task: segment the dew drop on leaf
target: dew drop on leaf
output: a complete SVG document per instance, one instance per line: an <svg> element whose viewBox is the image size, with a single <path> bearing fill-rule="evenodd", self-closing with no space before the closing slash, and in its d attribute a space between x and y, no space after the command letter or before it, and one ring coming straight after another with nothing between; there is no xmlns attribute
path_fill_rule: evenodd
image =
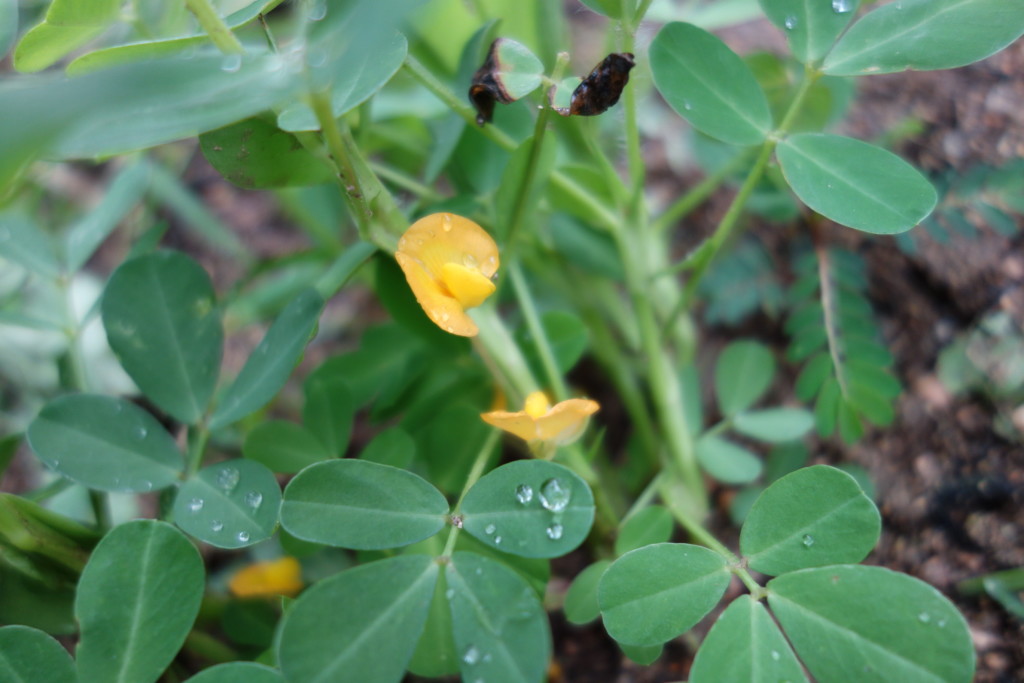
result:
<svg viewBox="0 0 1024 683"><path fill-rule="evenodd" d="M471 645L466 650L462 658L463 662L469 665L474 665L480 661L480 651L475 646Z"/></svg>
<svg viewBox="0 0 1024 683"><path fill-rule="evenodd" d="M780 659L780 653L776 650L772 650L771 652L771 656L774 661L779 661Z"/></svg>
<svg viewBox="0 0 1024 683"><path fill-rule="evenodd" d="M249 541L250 536L249 532L242 531L237 534L237 538L239 542L245 543Z"/></svg>
<svg viewBox="0 0 1024 683"><path fill-rule="evenodd" d="M211 523L211 527L212 531L216 532L220 532L224 526L223 522L214 519Z"/></svg>
<svg viewBox="0 0 1024 683"><path fill-rule="evenodd" d="M503 539L502 538L500 535L499 536L495 536L494 539L495 544L501 544Z"/></svg>
<svg viewBox="0 0 1024 683"><path fill-rule="evenodd" d="M254 510L258 509L262 503L263 497L261 493L257 491L250 491L245 495L244 500L246 504Z"/></svg>
<svg viewBox="0 0 1024 683"><path fill-rule="evenodd" d="M551 478L544 482L541 487L539 492L540 500L544 508L554 512L562 512L568 505L571 498L571 493L570 489L566 488L558 478Z"/></svg>
<svg viewBox="0 0 1024 683"><path fill-rule="evenodd" d="M224 57L221 65L221 69L226 72L231 73L237 72L240 68L242 60L241 55L237 54L229 54Z"/></svg>
<svg viewBox="0 0 1024 683"><path fill-rule="evenodd" d="M833 11L839 14L847 13L853 10L854 6L854 0L833 0L832 5Z"/></svg>
<svg viewBox="0 0 1024 683"><path fill-rule="evenodd" d="M521 485L517 486L515 492L516 497L519 503L524 505L530 502L533 497L533 490L531 486L522 483Z"/></svg>
<svg viewBox="0 0 1024 683"><path fill-rule="evenodd" d="M795 29L798 24L798 20L794 15L790 15L786 17L785 16L784 25L787 30L791 30Z"/></svg>
<svg viewBox="0 0 1024 683"><path fill-rule="evenodd" d="M496 526L493 524L488 524L485 528L485 533L488 535L493 535L496 530Z"/></svg>
<svg viewBox="0 0 1024 683"><path fill-rule="evenodd" d="M228 466L221 468L217 475L217 485L229 494L237 487L240 477L240 473L236 468Z"/></svg>
<svg viewBox="0 0 1024 683"><path fill-rule="evenodd" d="M200 498L193 498L188 505L189 510L194 513L199 511L203 508L204 504L204 500Z"/></svg>
<svg viewBox="0 0 1024 683"><path fill-rule="evenodd" d="M547 526L546 532L549 539L554 540L558 540L562 537L563 533L563 528L561 524L557 523L554 523L548 527Z"/></svg>
<svg viewBox="0 0 1024 683"><path fill-rule="evenodd" d="M921 612L918 616L918 620L922 623L928 624L931 620L931 615L926 612Z"/></svg>
<svg viewBox="0 0 1024 683"><path fill-rule="evenodd" d="M805 534L802 539L802 543L805 548L810 548L815 542L814 537L809 534Z"/></svg>
<svg viewBox="0 0 1024 683"><path fill-rule="evenodd" d="M145 439L148 434L148 429L144 426L140 425L135 428L134 436L137 440L141 440Z"/></svg>

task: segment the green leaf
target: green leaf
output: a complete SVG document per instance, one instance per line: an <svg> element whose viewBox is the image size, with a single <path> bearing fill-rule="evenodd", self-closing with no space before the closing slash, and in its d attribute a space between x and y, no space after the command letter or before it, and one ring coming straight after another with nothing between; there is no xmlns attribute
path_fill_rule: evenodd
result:
<svg viewBox="0 0 1024 683"><path fill-rule="evenodd" d="M186 683L284 683L284 679L277 670L254 662L240 662L220 664L204 670L188 679Z"/></svg>
<svg viewBox="0 0 1024 683"><path fill-rule="evenodd" d="M111 276L102 299L102 316L109 343L125 369L145 395L163 410L182 422L193 424L203 415L216 383L222 350L223 332L211 281L205 270L191 258L181 253L164 251L137 257L122 264Z"/></svg>
<svg viewBox="0 0 1024 683"><path fill-rule="evenodd" d="M456 541L455 550L470 552L496 561L519 574L521 578L529 584L539 598L543 598L551 577L551 569L549 560L538 558L528 558L509 554L498 550L491 546L485 544L469 534L459 534Z"/></svg>
<svg viewBox="0 0 1024 683"><path fill-rule="evenodd" d="M75 605L75 614L81 628L81 637L76 651L79 680L94 683L129 681L155 681L172 661L193 625L205 589L203 563L196 549L186 537L169 524L150 520L135 520L112 529L96 547L80 578Z"/></svg>
<svg viewBox="0 0 1024 683"><path fill-rule="evenodd" d="M302 146L295 136L278 128L273 121L263 117L255 117L200 135L200 144L204 157L223 176L232 183L245 189L260 189L325 183L334 177L329 165Z"/></svg>
<svg viewBox="0 0 1024 683"><path fill-rule="evenodd" d="M779 628L761 603L752 599L749 595L742 595L732 602L719 617L702 643L694 660L689 679L690 683L717 683L723 681L743 681L751 683L775 683L779 681L807 681L800 664Z"/></svg>
<svg viewBox="0 0 1024 683"><path fill-rule="evenodd" d="M600 616L600 608L597 595L599 581L608 567L613 563L609 560L599 560L590 565L577 575L566 592L563 608L567 621L574 624L581 625L594 621Z"/></svg>
<svg viewBox="0 0 1024 683"><path fill-rule="evenodd" d="M52 65L71 52L78 49L98 36L119 18L121 0L99 0L83 3L72 0L54 0L48 9L44 20L25 33L14 52L13 62L16 69L23 72L39 71Z"/></svg>
<svg viewBox="0 0 1024 683"><path fill-rule="evenodd" d="M777 156L786 180L797 195L808 207L841 224L872 234L897 234L913 228L931 212L937 201L937 194L930 182L908 163L890 152L861 141L836 135L806 133L792 136L780 142L777 148Z"/></svg>
<svg viewBox="0 0 1024 683"><path fill-rule="evenodd" d="M344 455L350 439L355 412L357 405L353 399L353 394L348 383L340 373L322 373L314 372L309 375L304 383L305 403L303 407L303 419L306 429L317 437L330 454L339 457Z"/></svg>
<svg viewBox="0 0 1024 683"><path fill-rule="evenodd" d="M858 562L867 556L878 540L882 523L877 508L851 476L835 468L820 465L802 469L779 479L766 489L750 511L741 530L740 547L751 568L773 576L804 568L849 562Z"/></svg>
<svg viewBox="0 0 1024 683"><path fill-rule="evenodd" d="M326 58L337 66L332 70L331 100L334 117L339 117L363 103L386 83L398 71L405 59L408 51L407 41L402 34L395 32L389 37L384 37L370 49L360 49L351 41L333 44L329 41L315 43L310 47L315 55L317 50L328 54ZM320 125L311 107L303 102L294 102L278 115L277 124L281 130L290 132L320 130Z"/></svg>
<svg viewBox="0 0 1024 683"><path fill-rule="evenodd" d="M730 441L710 434L699 439L696 444L696 456L703 469L720 482L727 484L743 484L752 482L760 476L763 466L762 461L752 452Z"/></svg>
<svg viewBox="0 0 1024 683"><path fill-rule="evenodd" d="M623 0L581 0L582 3L592 10L603 15L613 19L617 19L622 17L622 10Z"/></svg>
<svg viewBox="0 0 1024 683"><path fill-rule="evenodd" d="M806 435L814 427L814 418L812 414L804 409L779 407L742 413L734 418L733 425L737 431L749 437L773 443L778 443L796 440Z"/></svg>
<svg viewBox="0 0 1024 683"><path fill-rule="evenodd" d="M408 468L416 456L416 443L401 427L393 427L379 433L360 453L358 457L363 460L399 468Z"/></svg>
<svg viewBox="0 0 1024 683"><path fill-rule="evenodd" d="M97 395L77 394L57 398L46 405L27 430L29 444L43 462L66 477L94 489L110 491L143 492L165 488L175 482L184 468L184 460L174 440L151 414L127 400Z"/></svg>
<svg viewBox="0 0 1024 683"><path fill-rule="evenodd" d="M551 648L547 616L536 594L519 575L494 560L469 552L455 552L446 570L455 646L464 681L486 680L495 683L538 683L544 679Z"/></svg>
<svg viewBox="0 0 1024 683"><path fill-rule="evenodd" d="M210 429L217 429L236 421L260 408L272 399L283 386L301 357L314 330L324 305L324 300L315 289L309 288L299 293L280 314L247 360L235 381L227 391L209 422Z"/></svg>
<svg viewBox="0 0 1024 683"><path fill-rule="evenodd" d="M562 373L568 373L579 360L588 346L589 338L586 326L576 315L563 311L549 311L541 315L541 324L551 348L558 370ZM520 347L538 376L543 376L541 360L534 341L527 327L523 325L517 331L516 337Z"/></svg>
<svg viewBox="0 0 1024 683"><path fill-rule="evenodd" d="M428 677L437 677L457 674L459 670L458 659L456 655L450 610L447 594L448 586L445 574L440 572L435 586L424 628L409 664L409 671L419 676Z"/></svg>
<svg viewBox="0 0 1024 683"><path fill-rule="evenodd" d="M925 70L954 68L979 61L1003 49L1024 33L1024 6L1002 0L903 0L871 10L852 26L826 58L822 67L825 73L836 75L851 75L898 72L908 69Z"/></svg>
<svg viewBox="0 0 1024 683"><path fill-rule="evenodd" d="M710 550L696 545L663 543L644 547L622 556L611 565L601 578L598 589L598 598L606 630L616 640L627 645L655 645L671 640L693 626L717 604L729 583L730 577L724 557Z"/></svg>
<svg viewBox="0 0 1024 683"><path fill-rule="evenodd" d="M753 341L745 340L730 343L718 357L715 368L715 389L721 411L725 416L732 416L747 409L761 398L770 385L775 373L775 360L770 350L763 345Z"/></svg>
<svg viewBox="0 0 1024 683"><path fill-rule="evenodd" d="M975 656L967 624L954 605L933 587L915 578L880 567L842 565L792 572L768 582L769 605L800 658L817 680L836 680L967 683L972 680Z"/></svg>
<svg viewBox="0 0 1024 683"><path fill-rule="evenodd" d="M655 86L672 108L700 131L711 137L736 145L754 145L763 142L773 125L767 99L747 65L717 37L691 24L675 22L667 24L651 43L649 55Z"/></svg>
<svg viewBox="0 0 1024 683"><path fill-rule="evenodd" d="M75 683L77 678L72 660L67 651L59 643L46 633L30 627L18 625L10 625L0 628L0 680L16 683Z"/></svg>
<svg viewBox="0 0 1024 683"><path fill-rule="evenodd" d="M151 165L142 163L135 163L122 170L106 188L101 201L69 229L64 241L65 259L69 272L76 272L84 265L100 245L128 213L142 198L149 184Z"/></svg>
<svg viewBox="0 0 1024 683"><path fill-rule="evenodd" d="M402 678L425 622L438 574L438 565L427 555L405 555L374 562L347 570L319 582L302 594L286 612L279 630L277 642L277 660L286 679L291 683L321 683L325 681L348 680L370 683L398 683Z"/></svg>
<svg viewBox="0 0 1024 683"><path fill-rule="evenodd" d="M281 420L268 420L260 423L247 435L242 447L244 457L262 464L275 472L285 474L293 474L310 465L333 457L313 434L301 425Z"/></svg>
<svg viewBox="0 0 1024 683"><path fill-rule="evenodd" d="M281 499L280 488L273 473L259 462L243 459L236 459L207 466L181 486L174 504L173 519L178 526L191 535L214 546L231 549L249 546L269 538L277 525Z"/></svg>
<svg viewBox="0 0 1024 683"><path fill-rule="evenodd" d="M48 279L55 279L62 272L52 243L49 237L34 220L24 213L13 211L5 211L0 216L0 256Z"/></svg>
<svg viewBox="0 0 1024 683"><path fill-rule="evenodd" d="M80 74L127 63L141 62L180 53L186 50L209 44L210 40L205 31L190 35L160 40L143 41L99 49L78 57L67 66L68 74ZM223 18L224 24L231 29L236 29L256 18L259 14L269 12L283 0L256 0Z"/></svg>
<svg viewBox="0 0 1024 683"><path fill-rule="evenodd" d="M411 544L433 535L444 526L448 503L442 494L430 484L416 475L404 470L371 462L350 459L329 461L310 466L298 474L286 487L281 512L281 523L288 532L300 539L353 549L368 550L393 548Z"/></svg>
<svg viewBox="0 0 1024 683"><path fill-rule="evenodd" d="M805 64L816 63L829 52L837 38L855 16L860 0L836 0L832 2L809 2L805 0L760 0L761 7L772 23L785 32L792 54L801 62Z"/></svg>
<svg viewBox="0 0 1024 683"><path fill-rule="evenodd" d="M627 645L620 643L619 646L623 653L632 661L643 666L648 666L654 663L661 655L664 648L663 644L659 644L651 646L641 646Z"/></svg>
<svg viewBox="0 0 1024 683"><path fill-rule="evenodd" d="M467 493L460 508L464 530L487 545L499 550L524 557L545 558L561 556L576 548L588 536L594 517L594 499L589 487L579 476L561 465L541 460L526 460L509 463L485 475Z"/></svg>
<svg viewBox="0 0 1024 683"><path fill-rule="evenodd" d="M651 505L629 517L621 524L614 546L615 555L622 555L632 550L652 544L666 542L670 539L673 528L673 519L669 510L661 506Z"/></svg>

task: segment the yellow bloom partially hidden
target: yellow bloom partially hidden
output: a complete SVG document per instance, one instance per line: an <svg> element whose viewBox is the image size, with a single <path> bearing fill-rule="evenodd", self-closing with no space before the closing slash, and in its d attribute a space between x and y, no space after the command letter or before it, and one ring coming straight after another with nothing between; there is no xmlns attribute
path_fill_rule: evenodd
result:
<svg viewBox="0 0 1024 683"><path fill-rule="evenodd" d="M294 596L304 587L301 577L301 566L294 557L285 556L277 560L255 563L241 569L230 578L228 585L233 596L245 598L283 595Z"/></svg>
<svg viewBox="0 0 1024 683"><path fill-rule="evenodd" d="M496 290L492 279L499 266L498 247L487 232L473 221L453 214L437 213L422 218L414 223L402 236L395 256L417 300L434 323L450 333L462 336L475 336L478 332L477 326L465 311L480 304Z"/></svg>
<svg viewBox="0 0 1024 683"><path fill-rule="evenodd" d="M531 443L538 441L550 442L556 445L566 445L578 439L586 427L590 416L599 410L599 405L596 401L585 399L571 399L560 402L552 406L544 392L532 392L526 399L524 409L518 412L494 411L482 414L481 418L487 423L513 434Z"/></svg>

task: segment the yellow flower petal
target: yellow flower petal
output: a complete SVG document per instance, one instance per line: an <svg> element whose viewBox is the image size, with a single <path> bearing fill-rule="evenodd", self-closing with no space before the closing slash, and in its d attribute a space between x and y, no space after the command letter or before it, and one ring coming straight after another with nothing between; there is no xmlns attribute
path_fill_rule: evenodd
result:
<svg viewBox="0 0 1024 683"><path fill-rule="evenodd" d="M540 441L548 441L558 445L566 445L576 440L585 429L591 415L599 410L599 404L595 401L587 399L570 399L551 406L543 392L534 392L527 397L525 409L518 412L494 411L482 414L481 418L487 423L513 434L529 442Z"/></svg>
<svg viewBox="0 0 1024 683"><path fill-rule="evenodd" d="M301 566L294 557L285 556L277 560L252 564L241 569L230 578L228 586L232 594L238 597L257 597L283 595L294 596L304 587L301 577Z"/></svg>
<svg viewBox="0 0 1024 683"><path fill-rule="evenodd" d="M437 213L420 219L409 228L399 241L399 248L395 255L418 301L433 321L448 332L464 336L474 336L479 330L465 313L466 309L479 305L496 289L490 279L497 271L499 262L497 246L492 238L473 221L453 214Z"/></svg>

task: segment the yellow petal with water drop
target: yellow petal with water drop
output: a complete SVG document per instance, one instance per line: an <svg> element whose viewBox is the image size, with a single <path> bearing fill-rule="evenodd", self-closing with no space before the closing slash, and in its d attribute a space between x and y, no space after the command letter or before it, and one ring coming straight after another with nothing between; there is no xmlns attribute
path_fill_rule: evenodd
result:
<svg viewBox="0 0 1024 683"><path fill-rule="evenodd" d="M496 289L494 283L477 269L469 268L461 264L448 262L443 265L441 280L453 297L466 309L478 306L484 302Z"/></svg>
<svg viewBox="0 0 1024 683"><path fill-rule="evenodd" d="M433 278L420 263L398 251L396 258L418 302L432 321L447 332L461 336L471 337L478 333L478 327L466 313L463 306L443 288L441 283Z"/></svg>

